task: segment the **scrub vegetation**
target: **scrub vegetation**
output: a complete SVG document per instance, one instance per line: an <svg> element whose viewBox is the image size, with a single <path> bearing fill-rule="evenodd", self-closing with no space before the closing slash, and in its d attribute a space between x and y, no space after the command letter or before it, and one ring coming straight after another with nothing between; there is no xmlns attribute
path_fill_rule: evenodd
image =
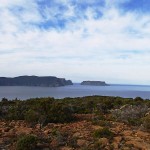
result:
<svg viewBox="0 0 150 150"><path fill-rule="evenodd" d="M142 98L138 97L134 99L128 98L115 97L101 96L89 96L87 97L78 98L73 98L55 99L50 97L46 98L39 98L29 99L24 101L16 99L14 100L8 100L5 98L2 99L0 103L0 127L2 131L1 136L2 137L7 133L9 134L7 139L3 140L5 138L0 138L1 145L0 148L16 149L20 150L31 149L60 149L64 147L75 149L81 149L81 147L85 149L105 149L107 148L112 149L118 147L118 149L133 146L134 148L134 143L127 144L123 130L138 130L135 132L149 133L150 129L150 100L143 100ZM120 141L116 146L115 142L120 136ZM15 135L10 138L8 137L12 134ZM118 144L123 141L121 146Z"/></svg>

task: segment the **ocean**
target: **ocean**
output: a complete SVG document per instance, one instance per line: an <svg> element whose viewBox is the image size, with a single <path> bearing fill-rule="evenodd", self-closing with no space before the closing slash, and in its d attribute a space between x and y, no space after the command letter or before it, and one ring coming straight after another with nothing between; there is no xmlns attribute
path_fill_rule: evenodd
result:
<svg viewBox="0 0 150 150"><path fill-rule="evenodd" d="M19 86L0 86L0 99L4 98L4 97L10 100L17 98L18 99L25 100L30 98L43 97L52 97L60 99L62 98L69 97L79 97L96 95L109 96L117 96L127 98L131 98L140 97L144 99L150 99L150 86L144 85L117 85L113 84L109 86L87 86L78 84L74 84L74 85L65 86L61 87L39 87Z"/></svg>

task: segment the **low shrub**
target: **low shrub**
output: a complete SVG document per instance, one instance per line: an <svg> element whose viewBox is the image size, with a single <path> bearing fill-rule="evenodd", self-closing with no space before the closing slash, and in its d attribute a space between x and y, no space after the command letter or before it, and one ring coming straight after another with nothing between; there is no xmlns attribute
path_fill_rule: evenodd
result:
<svg viewBox="0 0 150 150"><path fill-rule="evenodd" d="M141 118L128 118L128 124L135 126L138 126L142 124L142 122Z"/></svg>
<svg viewBox="0 0 150 150"><path fill-rule="evenodd" d="M114 137L114 133L107 128L105 127L106 128L100 129L95 130L94 135L95 138L101 138L106 137L104 138L112 139Z"/></svg>
<svg viewBox="0 0 150 150"><path fill-rule="evenodd" d="M55 103L52 105L51 104L51 108L49 112L48 111L48 115L47 122L60 123L70 122L74 120L73 114L72 112L68 107L61 103L57 102Z"/></svg>
<svg viewBox="0 0 150 150"><path fill-rule="evenodd" d="M150 131L150 114L142 119L144 129L147 131Z"/></svg>
<svg viewBox="0 0 150 150"><path fill-rule="evenodd" d="M24 114L25 120L33 125L37 123L39 118L39 116L37 112L31 109L29 110Z"/></svg>
<svg viewBox="0 0 150 150"><path fill-rule="evenodd" d="M113 125L108 121L104 120L100 120L99 125L105 127L111 127Z"/></svg>
<svg viewBox="0 0 150 150"><path fill-rule="evenodd" d="M77 137L73 137L69 138L69 139L67 143L68 146L74 148L74 149L78 147L77 142Z"/></svg>
<svg viewBox="0 0 150 150"><path fill-rule="evenodd" d="M117 119L116 120L120 121L125 122L131 125L137 126L141 125L141 118L143 118L147 112L148 110L148 106L146 105L128 105L128 104L123 106L119 109L116 109L111 111L113 117Z"/></svg>
<svg viewBox="0 0 150 150"><path fill-rule="evenodd" d="M93 125L99 125L100 120L101 121L105 121L106 119L104 115L99 113L100 114L96 114L91 120Z"/></svg>
<svg viewBox="0 0 150 150"><path fill-rule="evenodd" d="M37 142L37 138L33 135L26 135L22 136L22 137L18 139L17 143L16 150L34 150L36 147Z"/></svg>
<svg viewBox="0 0 150 150"><path fill-rule="evenodd" d="M92 147L96 150L103 150L104 148L104 147L101 142L97 141L94 143L94 147Z"/></svg>

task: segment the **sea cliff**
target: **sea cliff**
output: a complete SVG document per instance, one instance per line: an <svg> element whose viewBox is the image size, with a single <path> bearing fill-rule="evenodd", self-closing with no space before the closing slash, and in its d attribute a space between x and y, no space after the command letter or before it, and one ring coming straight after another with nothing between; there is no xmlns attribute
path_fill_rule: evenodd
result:
<svg viewBox="0 0 150 150"><path fill-rule="evenodd" d="M52 76L41 76L43 77L35 76L20 76L18 77L11 78L5 77L0 77L0 86L36 86L51 87L56 87L60 86L71 85L73 84L71 80L67 80L64 78L59 78Z"/></svg>

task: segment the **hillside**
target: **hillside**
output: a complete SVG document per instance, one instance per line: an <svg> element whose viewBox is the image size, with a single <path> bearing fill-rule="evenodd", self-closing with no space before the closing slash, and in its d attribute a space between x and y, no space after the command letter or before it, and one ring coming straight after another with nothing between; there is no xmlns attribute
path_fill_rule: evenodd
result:
<svg viewBox="0 0 150 150"><path fill-rule="evenodd" d="M73 84L71 80L66 80L63 78L59 78L51 76L45 76L41 77L35 76L20 76L18 77L10 78L4 77L0 77L0 86L38 86L53 87L63 86L67 85L71 85Z"/></svg>

